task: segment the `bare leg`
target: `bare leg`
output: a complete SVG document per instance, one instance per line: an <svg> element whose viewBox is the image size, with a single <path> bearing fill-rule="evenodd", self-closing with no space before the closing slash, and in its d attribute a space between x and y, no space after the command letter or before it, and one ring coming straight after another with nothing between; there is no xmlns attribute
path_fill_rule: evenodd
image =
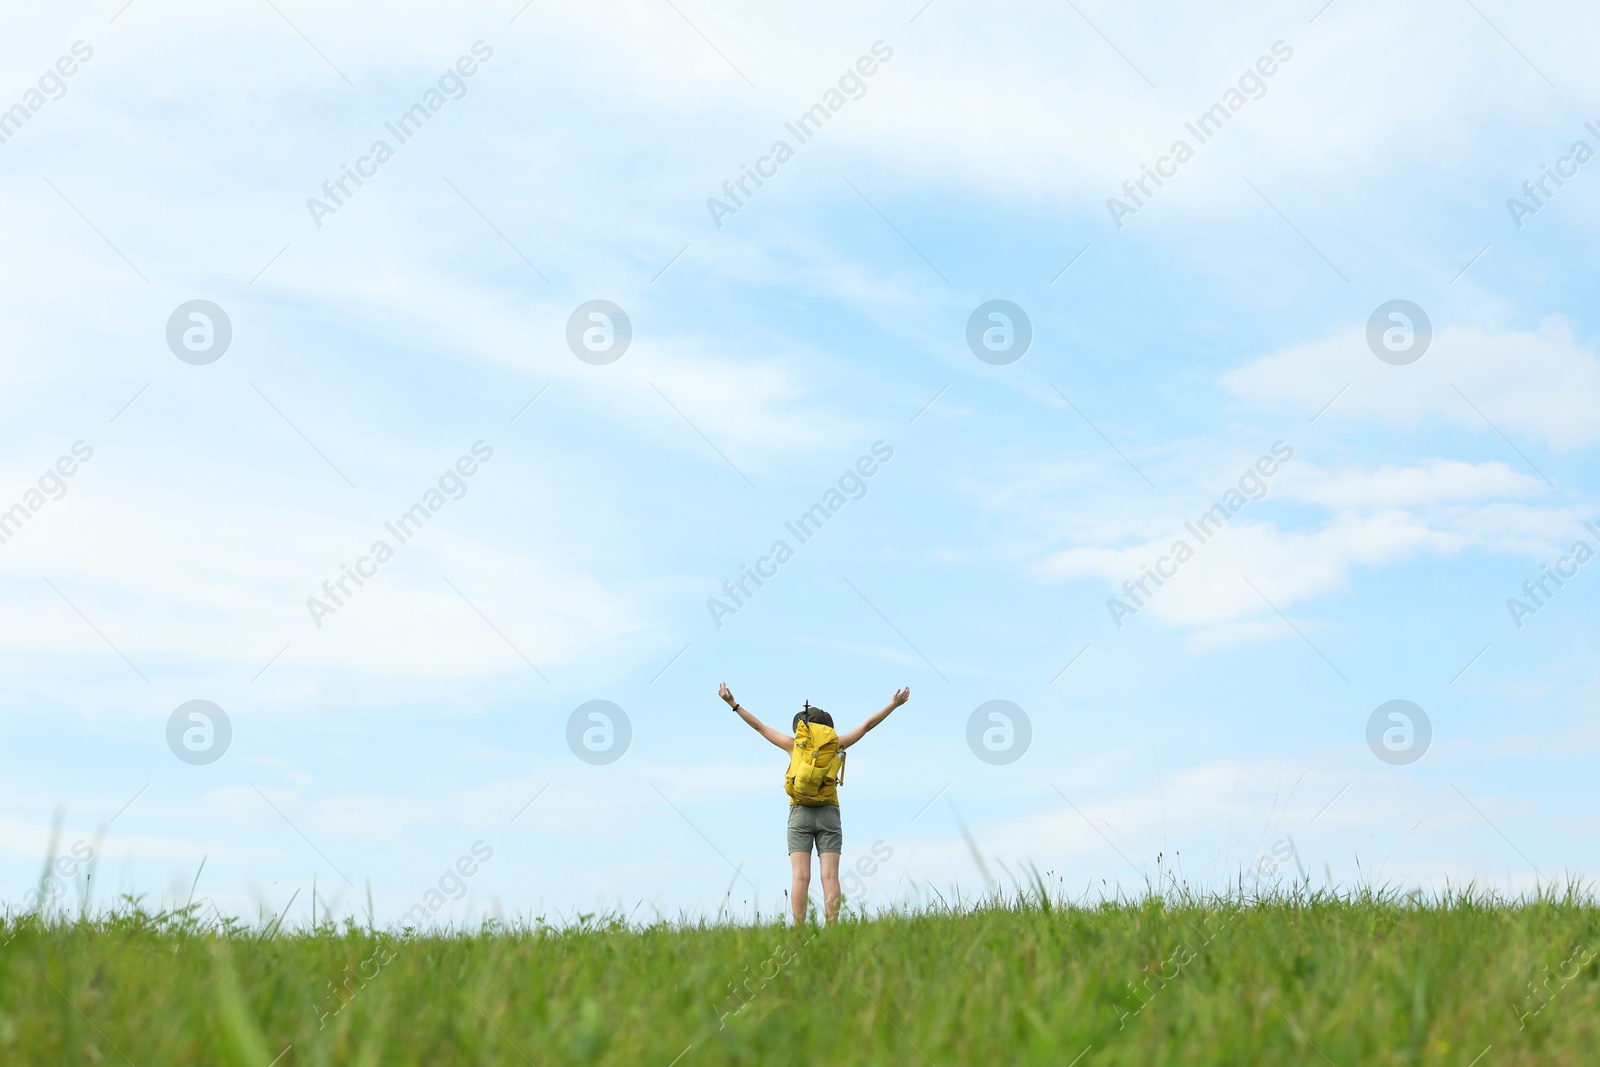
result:
<svg viewBox="0 0 1600 1067"><path fill-rule="evenodd" d="M820 861L820 873L824 894L826 917L831 924L837 917L841 893L839 878L840 853L821 853L819 857Z"/></svg>
<svg viewBox="0 0 1600 1067"><path fill-rule="evenodd" d="M809 851L804 853L796 852L790 854L792 870L791 893L791 905L795 923L798 925L805 922L810 879L810 866L811 855ZM837 855L834 859L835 882L835 900L837 897ZM826 856L823 862L826 866Z"/></svg>

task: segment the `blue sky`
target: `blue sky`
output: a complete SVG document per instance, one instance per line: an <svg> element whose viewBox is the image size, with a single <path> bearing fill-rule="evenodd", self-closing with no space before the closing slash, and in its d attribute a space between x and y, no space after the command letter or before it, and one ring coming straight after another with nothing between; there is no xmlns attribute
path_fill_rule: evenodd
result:
<svg viewBox="0 0 1600 1067"><path fill-rule="evenodd" d="M870 882L867 907L977 890L1031 863L1074 895L1136 889L1169 870L1196 886L1220 887L1287 839L1315 884L1490 885L1512 893L1596 867L1584 773L1597 748L1592 634L1600 565L1585 565L1518 628L1506 603L1600 524L1594 469L1600 384L1592 297L1600 163L1571 161L1599 112L1581 43L1595 16L1576 5L1244 5L1223 16L1108 3L777 7L759 13L714 4L248 5L236 10L133 0L31 13L0 46L0 105L19 103L79 40L92 51L0 147L8 219L0 332L6 508L81 440L94 452L0 549L4 671L0 878L13 904L35 886L58 810L61 842L95 847L99 900L127 891L157 902L194 894L227 915L318 908L399 917L479 840L494 850L439 919L620 910L636 917L771 913L784 889L782 758L715 699L719 681L773 724L810 701L851 725L909 684L913 699L853 753L843 797L847 866L881 840L894 856ZM720 628L706 606L879 441L894 456ZM1120 628L1106 604L1276 446L1294 456ZM307 606L478 442L493 455L336 613L315 623ZM995 298L1024 308L1034 339L1020 361L992 366L966 347L967 317ZM180 762L165 742L173 709L198 698L225 709L233 739L215 763ZM624 708L632 744L614 763L584 763L566 746L568 716L590 699ZM180 362L165 340L173 309L200 298L224 309L233 340L212 364ZM594 366L567 348L567 318L591 299L619 304L633 329L622 358ZM1392 366L1367 347L1368 317L1392 299L1423 308L1433 337L1420 361ZM1433 737L1420 761L1391 765L1367 746L1373 709L1400 698L1424 708ZM1023 707L1033 739L1015 762L993 766L967 748L968 717L990 699ZM1119 227L1107 202L1183 138L1195 152ZM1281 63L1203 145L1185 129L1276 48ZM878 45L876 68L805 144L785 130ZM706 204L782 138L794 154L730 217ZM382 138L394 152L329 215L306 204ZM1569 173L1518 226L1506 202L1558 164ZM438 110L402 145L385 127L442 85Z"/></svg>

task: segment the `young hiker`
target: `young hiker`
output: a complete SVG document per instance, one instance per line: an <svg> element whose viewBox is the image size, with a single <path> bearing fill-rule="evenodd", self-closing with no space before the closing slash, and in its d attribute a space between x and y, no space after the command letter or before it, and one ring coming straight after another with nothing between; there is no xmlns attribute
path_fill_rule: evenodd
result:
<svg viewBox="0 0 1600 1067"><path fill-rule="evenodd" d="M767 726L736 701L725 683L719 687L719 696L749 725L769 741L791 755L785 785L790 798L787 838L792 870L791 903L796 924L805 921L813 846L819 855L826 916L830 922L836 918L840 899L839 871L842 835L836 787L843 782L844 752L909 699L909 686L896 692L889 703L854 730L842 735L835 734L831 715L807 704L794 718L792 737Z"/></svg>

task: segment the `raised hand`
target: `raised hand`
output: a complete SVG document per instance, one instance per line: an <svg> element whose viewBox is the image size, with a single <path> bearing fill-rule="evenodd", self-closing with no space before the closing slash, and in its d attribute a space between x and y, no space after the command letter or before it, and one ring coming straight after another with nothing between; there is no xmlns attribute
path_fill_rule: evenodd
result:
<svg viewBox="0 0 1600 1067"><path fill-rule="evenodd" d="M724 682L719 685L719 695L730 707L734 707L737 703L731 692Z"/></svg>
<svg viewBox="0 0 1600 1067"><path fill-rule="evenodd" d="M910 691L909 687L905 687L895 693L890 703L892 707L898 707L906 703L909 699L910 695Z"/></svg>

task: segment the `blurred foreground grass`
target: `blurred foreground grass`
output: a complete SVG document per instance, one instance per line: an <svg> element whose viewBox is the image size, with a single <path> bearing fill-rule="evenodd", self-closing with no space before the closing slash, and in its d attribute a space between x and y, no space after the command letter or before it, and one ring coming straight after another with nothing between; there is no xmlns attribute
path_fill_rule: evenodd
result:
<svg viewBox="0 0 1600 1067"><path fill-rule="evenodd" d="M196 908L153 916L129 904L95 921L15 917L0 924L0 1064L311 1065L615 1064L696 1067L712 1064L1112 1064L1555 1065L1600 1063L1599 907L1570 892L1509 903L1466 892L1434 901L1377 894L1303 894L1261 901L1147 899L1074 908L1020 896L958 911L924 911L794 930L775 926L627 926L620 922L411 935L332 925L296 932L203 923Z"/></svg>

